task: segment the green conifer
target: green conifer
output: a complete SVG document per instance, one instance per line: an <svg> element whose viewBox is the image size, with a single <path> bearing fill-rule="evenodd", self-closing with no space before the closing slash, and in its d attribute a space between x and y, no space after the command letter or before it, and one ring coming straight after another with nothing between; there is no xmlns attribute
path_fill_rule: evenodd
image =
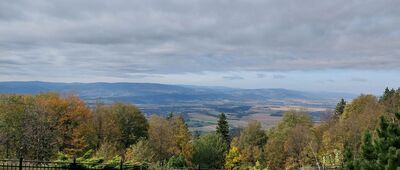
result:
<svg viewBox="0 0 400 170"><path fill-rule="evenodd" d="M372 137L371 133L367 130L364 135L363 144L361 148L361 154L362 160L361 165L364 170L372 170L377 169L376 161L377 155L376 157L375 149L372 142Z"/></svg>
<svg viewBox="0 0 400 170"><path fill-rule="evenodd" d="M342 98L339 103L337 103L335 111L335 117L338 118L341 116L344 111L346 105L346 101Z"/></svg>
<svg viewBox="0 0 400 170"><path fill-rule="evenodd" d="M344 162L344 166L343 169L346 170L354 170L354 162L353 155L350 149L348 148L345 149L343 164Z"/></svg>
<svg viewBox="0 0 400 170"><path fill-rule="evenodd" d="M221 137L226 141L224 142L229 143L230 139L229 134L229 127L228 123L226 119L227 119L224 113L221 113L219 117L218 124L216 130L217 134L221 135Z"/></svg>

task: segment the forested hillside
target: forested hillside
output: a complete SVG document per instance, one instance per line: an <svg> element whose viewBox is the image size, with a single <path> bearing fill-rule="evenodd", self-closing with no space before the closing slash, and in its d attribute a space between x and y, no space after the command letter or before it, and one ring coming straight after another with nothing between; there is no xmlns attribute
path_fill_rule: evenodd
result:
<svg viewBox="0 0 400 170"><path fill-rule="evenodd" d="M349 169L382 169L395 170L400 168L400 90L386 89L382 96L362 95L351 101L340 100L333 115L329 119L314 124L308 113L296 111L287 111L277 126L265 130L257 120L249 121L247 126L241 129L239 133L231 133L224 113L220 114L215 132L203 134L191 134L182 116L172 113L167 116L154 116L147 117L134 105L122 103L104 104L99 103L90 109L85 102L74 94L62 95L55 93L45 93L33 95L21 95L5 94L0 96L0 159L11 159L22 158L36 160L70 160L76 157L78 162L115 162L122 159L128 163L138 165L145 165L152 169L184 167L188 168L239 169L297 169L303 167Z"/></svg>

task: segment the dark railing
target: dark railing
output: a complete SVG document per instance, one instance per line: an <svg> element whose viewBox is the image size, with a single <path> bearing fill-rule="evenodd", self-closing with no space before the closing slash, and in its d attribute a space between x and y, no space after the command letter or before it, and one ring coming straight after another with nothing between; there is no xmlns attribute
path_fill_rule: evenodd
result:
<svg viewBox="0 0 400 170"><path fill-rule="evenodd" d="M55 162L41 161L37 161L18 159L20 160L0 160L0 170L56 170L146 170L149 168L142 166L138 166L125 164L121 161L119 165L115 165L96 163L86 163L76 162L75 158L74 161L70 162Z"/></svg>

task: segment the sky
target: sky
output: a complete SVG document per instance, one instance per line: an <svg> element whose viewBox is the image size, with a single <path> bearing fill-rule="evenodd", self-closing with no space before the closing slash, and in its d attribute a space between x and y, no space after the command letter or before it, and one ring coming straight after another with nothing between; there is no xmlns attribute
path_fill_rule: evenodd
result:
<svg viewBox="0 0 400 170"><path fill-rule="evenodd" d="M284 88L309 91L329 91L380 94L385 87L400 88L400 17L400 1L396 0L318 0L304 0L300 1L286 0L114 0L5 0L0 2L0 81L97 82L141 82L249 88Z"/></svg>

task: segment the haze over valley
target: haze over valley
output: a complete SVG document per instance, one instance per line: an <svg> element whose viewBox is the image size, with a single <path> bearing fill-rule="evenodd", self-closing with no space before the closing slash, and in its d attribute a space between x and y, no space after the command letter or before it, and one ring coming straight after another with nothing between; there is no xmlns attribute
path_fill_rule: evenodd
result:
<svg viewBox="0 0 400 170"><path fill-rule="evenodd" d="M342 98L349 100L357 95L347 93L323 92L307 92L284 89L246 89L219 87L157 84L151 83L60 83L38 82L0 82L0 93L7 94L37 94L47 92L58 92L64 94L71 92L75 93L83 99L88 105L93 106L99 102L106 104L111 104L115 102L121 102L135 104L148 116L154 114L166 116L170 113L181 114L185 117L189 126L192 130L211 131L215 128L218 116L222 112L226 113L231 126L236 128L245 126L249 120L257 120L261 122L265 128L275 125L281 117L284 111L292 110L303 110L310 113L314 121L319 121L324 118L328 118L338 101Z"/></svg>

